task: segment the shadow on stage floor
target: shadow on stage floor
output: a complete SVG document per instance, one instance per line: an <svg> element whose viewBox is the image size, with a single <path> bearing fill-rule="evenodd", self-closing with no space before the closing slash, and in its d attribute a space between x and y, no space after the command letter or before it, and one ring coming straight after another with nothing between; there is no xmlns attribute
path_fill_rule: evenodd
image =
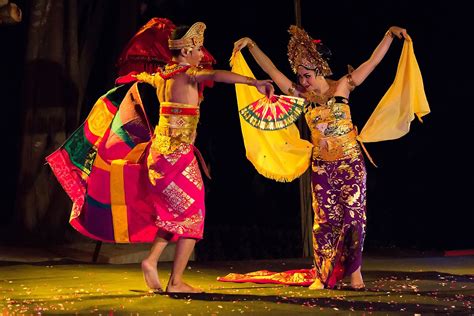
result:
<svg viewBox="0 0 474 316"><path fill-rule="evenodd" d="M350 311L360 311L369 310L373 312L377 311L384 312L397 312L402 311L411 313L430 312L434 312L438 309L436 304L401 303L395 302L369 302L361 299L370 299L371 296L363 294L357 295L357 301L354 295L351 300L344 300L337 297L335 298L328 297L320 298L309 298L293 297L273 295L223 294L219 293L201 293L203 294L181 295L169 295L169 298L186 300L220 302L265 302L275 304L285 304L312 307L316 307L325 309L332 308L336 308L341 311L345 310ZM368 304L371 307L368 309Z"/></svg>
<svg viewBox="0 0 474 316"><path fill-rule="evenodd" d="M93 314L123 315L138 314L143 315L163 313L167 315L220 315L249 313L253 315L265 314L274 315L319 314L370 314L374 315L417 314L474 314L474 256L446 257L430 254L404 256L389 254L365 254L363 272L366 289L357 291L350 289L348 278L342 281L334 290L310 290L306 287L271 284L239 283L219 282L217 278L230 272L243 273L259 270L281 271L311 267L311 259L251 260L245 261L191 262L185 272L186 281L203 289L206 293L194 294L155 294L148 292L138 263L118 264L83 262L66 258L34 262L7 260L0 261L0 309L4 315L40 313L45 314ZM158 268L161 282L165 287L172 266L170 262L162 262Z"/></svg>

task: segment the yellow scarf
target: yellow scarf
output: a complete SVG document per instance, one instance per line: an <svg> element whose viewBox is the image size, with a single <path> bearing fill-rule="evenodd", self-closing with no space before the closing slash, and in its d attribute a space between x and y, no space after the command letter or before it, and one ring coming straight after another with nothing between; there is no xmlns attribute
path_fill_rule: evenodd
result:
<svg viewBox="0 0 474 316"><path fill-rule="evenodd" d="M396 74L394 81L380 101L358 136L358 140L362 142L375 142L400 138L409 132L410 124L416 115L420 121L422 116L427 115L430 111L427 99L425 93L421 73L414 53L412 40L408 36L404 43Z"/></svg>
<svg viewBox="0 0 474 316"><path fill-rule="evenodd" d="M415 57L411 38L407 38L404 43L396 74L394 81L377 106L357 138L361 142L374 142L400 138L409 132L410 124L416 115L420 121L422 116L431 112L425 94L421 73ZM291 181L300 176L309 167L312 144L301 139L297 127L293 124L282 130L270 131L264 131L253 127L240 117L241 125L247 157L252 163L260 174L268 178L280 181ZM255 88L241 84L236 84L237 101L239 110L263 96ZM231 59L232 71L250 77L254 77L241 53L237 52Z"/></svg>
<svg viewBox="0 0 474 316"><path fill-rule="evenodd" d="M240 116L240 121L247 157L259 173L268 178L282 182L290 182L304 173L309 166L312 149L313 145L308 141L301 139L297 127L293 124L286 128L274 131L264 131L253 127L249 124ZM243 84L236 84L237 101L239 110L262 97L255 87L250 86ZM242 55L242 54L239 52L232 56L231 61L232 71L245 76L255 78Z"/></svg>

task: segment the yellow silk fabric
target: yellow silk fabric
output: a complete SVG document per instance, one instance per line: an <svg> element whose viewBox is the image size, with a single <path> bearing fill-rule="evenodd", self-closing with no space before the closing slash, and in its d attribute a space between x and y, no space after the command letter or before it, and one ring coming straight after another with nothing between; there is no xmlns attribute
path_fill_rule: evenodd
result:
<svg viewBox="0 0 474 316"><path fill-rule="evenodd" d="M240 116L241 126L247 157L259 173L268 178L282 182L288 182L293 180L303 174L309 166L312 149L313 145L309 142L300 138L299 131L294 123L286 128L274 131L265 131L253 127ZM262 97L262 96L255 87L244 84L235 84L236 90L238 107L239 111L246 106ZM237 52L231 59L232 71L242 75L254 78L254 76L241 53Z"/></svg>
<svg viewBox="0 0 474 316"><path fill-rule="evenodd" d="M404 43L396 74L394 81L381 100L368 120L358 136L358 140L362 142L374 142L400 138L409 132L411 122L416 115L420 121L422 116L427 115L430 111L429 105L425 93L421 73L414 53L412 40L408 36Z"/></svg>

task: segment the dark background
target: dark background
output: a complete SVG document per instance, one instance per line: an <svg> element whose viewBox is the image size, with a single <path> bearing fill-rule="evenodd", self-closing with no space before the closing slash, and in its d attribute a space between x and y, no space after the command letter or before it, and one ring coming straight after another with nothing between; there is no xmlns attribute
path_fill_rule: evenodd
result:
<svg viewBox="0 0 474 316"><path fill-rule="evenodd" d="M316 1L302 0L302 26L315 38L321 39L333 52L330 63L336 78L345 75L347 63L356 67L367 59L390 26L397 25L406 28L413 40L415 52L424 80L425 91L432 113L424 117L424 124L414 120L409 134L398 140L367 144L367 148L379 167L375 169L368 161L368 221L366 250L397 248L424 250L474 249L473 225L471 144L472 140L472 98L469 93L473 88L472 58L467 47L473 39L468 10L456 2L416 1ZM207 182L207 211L205 237L197 246L197 257L203 260L253 258L284 258L301 256L302 250L298 179L291 183L279 183L266 179L257 173L245 156L233 86L217 83L214 88L205 91L197 143L211 169L212 180ZM229 69L228 61L235 40L250 35L284 73L292 75L286 56L289 25L295 23L293 1L207 1L163 0L156 1L99 1L108 7L102 29L92 29L86 24L80 25L79 39L89 36L100 36L100 45L94 57L92 71L87 82L81 116L85 117L96 99L114 85L116 62L122 48L138 29L152 17L166 17L178 25L202 21L207 25L205 46L218 61L216 69ZM66 207L58 210L59 224L51 225L45 220L38 221L35 227L26 229L17 215L22 182L18 181L23 127L20 120L25 110L23 96L28 94L23 79L28 72L24 60L32 1L15 1L23 10L24 16L22 24L0 26L1 64L1 90L3 150L2 160L3 182L0 222L3 241L13 243L65 243L80 239L67 222L70 209ZM366 81L351 94L351 106L354 123L361 128L393 80L403 42L395 39L385 58ZM247 52L243 51L257 78L266 78ZM50 181L51 188L58 187L57 181Z"/></svg>

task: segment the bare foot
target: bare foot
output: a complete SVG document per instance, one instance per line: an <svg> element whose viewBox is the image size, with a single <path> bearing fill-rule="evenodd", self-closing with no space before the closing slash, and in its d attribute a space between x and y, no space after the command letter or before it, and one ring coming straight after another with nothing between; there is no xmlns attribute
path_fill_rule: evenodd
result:
<svg viewBox="0 0 474 316"><path fill-rule="evenodd" d="M202 293L205 292L201 289L197 288L195 288L183 282L174 284L173 285L170 281L166 289L166 292L171 293Z"/></svg>
<svg viewBox="0 0 474 316"><path fill-rule="evenodd" d="M361 270L360 266L357 270L352 273L350 277L351 279L351 287L357 290L366 288L361 274Z"/></svg>
<svg viewBox="0 0 474 316"><path fill-rule="evenodd" d="M151 263L146 260L141 261L141 267L145 281L150 290L154 292L163 292L158 276L157 266L155 264Z"/></svg>
<svg viewBox="0 0 474 316"><path fill-rule="evenodd" d="M309 287L310 290L319 290L324 289L324 284L318 279L316 279Z"/></svg>

